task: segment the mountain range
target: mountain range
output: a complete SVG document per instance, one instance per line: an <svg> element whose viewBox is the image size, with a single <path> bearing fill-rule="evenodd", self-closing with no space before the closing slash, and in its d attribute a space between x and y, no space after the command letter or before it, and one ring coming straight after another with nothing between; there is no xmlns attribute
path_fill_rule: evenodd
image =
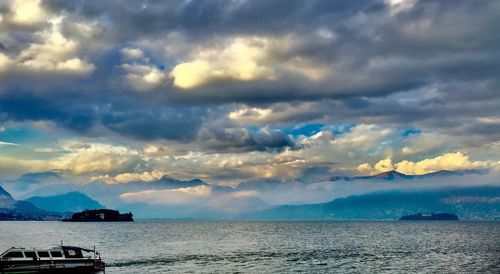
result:
<svg viewBox="0 0 500 274"><path fill-rule="evenodd" d="M320 180L318 182L328 182L334 184L350 183L357 182L371 182L375 183L380 182L395 182L400 183L404 182L421 181L432 179L459 177L469 175L482 175L488 172L481 170L465 170L455 171L443 170L431 173L420 175L408 175L393 170L393 171L382 172L374 175L364 176L340 175L329 176ZM274 179L268 180L251 180L242 182L235 188L238 190L250 190L269 191L273 190L284 191L291 188L304 187L317 183L319 180L312 181L306 180L302 178L297 178L290 180L278 180Z"/></svg>
<svg viewBox="0 0 500 274"><path fill-rule="evenodd" d="M26 200L28 202L39 208L48 211L65 213L63 212L77 212L82 211L88 209L101 209L106 208L95 200L84 194L80 192L68 192L68 193L60 195L45 196L45 197L38 196L32 197Z"/></svg>
<svg viewBox="0 0 500 274"><path fill-rule="evenodd" d="M371 176L332 176L320 182L309 182L300 179L290 180L268 180L243 182L234 187L213 185L199 179L181 180L167 176L152 182L135 182L116 184L108 184L104 182L95 182L83 185L67 184L51 184L39 187L34 197L33 192L22 201L17 201L6 191L0 187L0 214L14 214L17 218L32 219L42 219L47 216L67 215L71 212L105 207L98 201L105 202L106 206L127 212L131 211L140 218L190 218L272 220L359 220L394 220L404 215L424 211L429 212L444 211L458 214L462 219L499 219L500 201L499 187L437 187L432 184L444 180L457 182L453 177L471 175L481 175L485 172L474 170L450 171L446 170L424 175L407 175L392 170ZM122 200L123 195L129 193L151 193L152 191L166 203L149 203L147 199L130 201ZM200 196L188 203L177 203L169 201L196 189L208 189L210 196ZM314 192L301 202L272 202L276 196L289 197L305 196L312 188ZM360 186L365 194L354 196L352 192L338 192ZM317 201L320 195L325 202L312 204L309 201ZM483 176L465 178L465 180L476 179ZM327 195L321 196L323 192Z"/></svg>
<svg viewBox="0 0 500 274"><path fill-rule="evenodd" d="M47 211L39 208L35 206L29 202L23 201L17 201L13 199L11 195L0 186L0 220L51 220L58 219L62 216L57 213Z"/></svg>
<svg viewBox="0 0 500 274"><path fill-rule="evenodd" d="M479 187L462 187L444 188L414 191L385 191L339 198L326 203L315 204L278 206L264 210L240 215L237 219L256 220L396 220L402 216L422 212L448 212L457 214L462 220L500 220L500 186L481 186Z"/></svg>
<svg viewBox="0 0 500 274"><path fill-rule="evenodd" d="M105 207L81 192L70 192L65 194L42 197L36 196L23 201L17 201L4 189L0 185L0 220L58 220L65 216L72 214L70 213L81 211L87 209L100 209Z"/></svg>
<svg viewBox="0 0 500 274"><path fill-rule="evenodd" d="M374 175L364 176L333 176L329 178L329 181L345 181L368 180L377 180L390 181L401 180L424 179L452 176L479 175L486 173L486 171L472 169L474 170L464 170L456 171L442 170L435 172L419 175L412 175L404 174L394 170L380 173Z"/></svg>

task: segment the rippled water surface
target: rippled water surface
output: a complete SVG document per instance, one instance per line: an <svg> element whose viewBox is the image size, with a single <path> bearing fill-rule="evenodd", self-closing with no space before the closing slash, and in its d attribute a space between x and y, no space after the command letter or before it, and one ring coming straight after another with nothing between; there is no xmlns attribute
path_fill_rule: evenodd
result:
<svg viewBox="0 0 500 274"><path fill-rule="evenodd" d="M28 247L46 247L58 244L62 239L65 244L91 247L95 244L108 266L105 273L161 273L165 272L186 273L288 273L292 272L315 273L371 273L376 272L394 273L416 272L425 273L500 273L500 222L208 222L140 221L133 223L71 223L49 222L0 222L0 253L11 246Z"/></svg>

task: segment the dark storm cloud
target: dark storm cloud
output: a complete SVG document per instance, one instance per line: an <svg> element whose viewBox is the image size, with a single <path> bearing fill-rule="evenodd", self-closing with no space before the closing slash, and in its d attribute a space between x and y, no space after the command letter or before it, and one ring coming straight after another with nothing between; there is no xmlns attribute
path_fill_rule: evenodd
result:
<svg viewBox="0 0 500 274"><path fill-rule="evenodd" d="M127 136L131 136L138 139L147 140L152 140L161 139L183 141L193 141L196 135L198 130L202 123L206 110L202 108L181 107L173 108L159 107L155 109L149 106L144 109L134 109L126 110L122 109L112 110L104 114L102 118L102 123L108 128L113 131Z"/></svg>
<svg viewBox="0 0 500 274"><path fill-rule="evenodd" d="M171 93L173 97L185 101L247 102L251 103L296 100L317 100L323 98L343 99L355 96L381 96L443 82L487 81L493 79L500 71L499 59L500 55L499 47L500 37L494 29L499 23L500 5L494 1L418 1L413 8L390 16L385 8L358 9L354 12L347 12L345 17L328 16L330 9L303 8L314 4L305 4L286 15L281 26L283 30L303 37L305 41L286 52L280 52L282 60L299 56L330 67L332 73L329 79L318 83L299 80L285 76L280 80L272 82L232 83L201 87L189 94L183 91ZM325 41L314 35L319 27L326 27L334 33L334 39ZM310 23L306 18L323 18L320 23ZM293 28L294 22L303 22L302 27ZM212 29L208 26L211 32L218 34L219 29ZM262 27L260 34L265 34L267 29ZM257 21L266 21L265 15ZM241 31L245 32L246 28L242 27ZM248 5L255 2L249 0ZM494 87L497 91L499 86Z"/></svg>
<svg viewBox="0 0 500 274"><path fill-rule="evenodd" d="M17 90L18 94L14 94L10 96L0 95L0 119L6 121L39 121L41 120L52 121L64 127L81 132L84 132L90 128L96 119L91 106L79 105L74 102L79 100L75 97L49 98L39 97L23 91Z"/></svg>
<svg viewBox="0 0 500 274"><path fill-rule="evenodd" d="M114 30L111 34L127 40L137 36L154 36L172 31L180 31L187 32L189 36L206 37L215 35L256 33L261 34L266 33L274 35L278 33L285 33L293 29L326 23L334 16L338 16L337 20L345 16L377 5L373 1L359 0L346 2L342 1L312 1L288 0L268 1L264 0L242 1L212 0L189 1L76 1L45 0L44 5L55 13L65 12L77 16L95 18L106 17Z"/></svg>
<svg viewBox="0 0 500 274"><path fill-rule="evenodd" d="M66 96L60 96L64 91L36 96L24 91L18 90L16 95L8 92L9 96L0 94L0 121L51 121L62 127L69 129L80 134L88 135L103 134L105 133L93 132L93 127L99 125L113 132L142 140L164 139L169 140L193 140L206 112L205 108L191 107L168 107L143 99L139 96L130 98L126 96L122 97L104 96L109 94L102 94L91 97L84 94L66 94Z"/></svg>
<svg viewBox="0 0 500 274"><path fill-rule="evenodd" d="M264 128L256 131L252 131L248 129L242 128L218 127L212 127L201 131L200 134L199 141L203 142L203 145L206 149L218 151L243 152L248 151L280 151L286 148L295 148L296 144L283 131Z"/></svg>

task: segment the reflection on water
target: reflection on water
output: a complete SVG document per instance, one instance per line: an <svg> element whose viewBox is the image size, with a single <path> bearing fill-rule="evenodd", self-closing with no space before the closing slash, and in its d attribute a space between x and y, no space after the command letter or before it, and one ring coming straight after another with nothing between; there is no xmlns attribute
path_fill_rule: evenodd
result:
<svg viewBox="0 0 500 274"><path fill-rule="evenodd" d="M385 272L500 273L500 222L187 222L176 222L172 221L154 222L140 222L133 223L71 223L49 222L0 222L0 248L1 252L12 246L27 247L46 247L59 244L62 239L64 244L91 247L95 245L107 264L106 273L150 273L170 271L177 272L208 273L218 272L275 273L304 272L308 273L327 272Z"/></svg>

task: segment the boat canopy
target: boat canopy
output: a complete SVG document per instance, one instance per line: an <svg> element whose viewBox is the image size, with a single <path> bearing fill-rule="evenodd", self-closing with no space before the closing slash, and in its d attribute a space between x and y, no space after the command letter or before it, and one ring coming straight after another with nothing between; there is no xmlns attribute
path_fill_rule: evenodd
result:
<svg viewBox="0 0 500 274"><path fill-rule="evenodd" d="M95 251L91 249L89 249L73 246L60 246L64 249L68 249L79 250L87 252L90 252L94 253Z"/></svg>

